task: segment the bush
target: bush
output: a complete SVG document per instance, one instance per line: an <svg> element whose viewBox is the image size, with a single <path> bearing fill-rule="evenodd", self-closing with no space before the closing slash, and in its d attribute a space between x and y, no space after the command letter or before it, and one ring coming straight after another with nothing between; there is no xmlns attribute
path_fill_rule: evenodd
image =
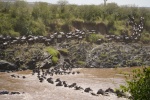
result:
<svg viewBox="0 0 150 100"><path fill-rule="evenodd" d="M100 34L90 34L87 39L88 41L92 43L96 43L98 39L104 39L104 36Z"/></svg>
<svg viewBox="0 0 150 100"><path fill-rule="evenodd" d="M54 57L54 56L57 57L59 56L59 54L58 50L55 49L51 47L48 47L44 49L48 52L48 53Z"/></svg>
<svg viewBox="0 0 150 100"><path fill-rule="evenodd" d="M54 57L56 56L52 57L52 61L54 65L56 65L59 59L57 58L59 57Z"/></svg>
<svg viewBox="0 0 150 100"><path fill-rule="evenodd" d="M150 20L146 20L145 23L145 28L149 33L150 31L150 27L149 29L150 25Z"/></svg>
<svg viewBox="0 0 150 100"><path fill-rule="evenodd" d="M133 100L149 100L150 94L150 67L145 68L147 67L143 68L142 70L138 69L139 70L133 70L133 74L129 76L133 79L128 81L127 82L127 86L121 86L121 89L125 92L130 92L133 98Z"/></svg>
<svg viewBox="0 0 150 100"><path fill-rule="evenodd" d="M9 33L11 36L16 37L20 36L20 33L18 32L16 32L12 30L10 30Z"/></svg>
<svg viewBox="0 0 150 100"><path fill-rule="evenodd" d="M150 33L146 32L145 31L142 35L141 40L143 43L150 43Z"/></svg>
<svg viewBox="0 0 150 100"><path fill-rule="evenodd" d="M57 63L59 59L59 55L60 57L59 51L51 47L47 47L46 49L45 47L45 51L47 51L51 56L52 54L52 61L54 65L57 64Z"/></svg>
<svg viewBox="0 0 150 100"><path fill-rule="evenodd" d="M77 61L77 65L78 64L84 67L86 64L86 62L82 61Z"/></svg>
<svg viewBox="0 0 150 100"><path fill-rule="evenodd" d="M33 35L46 35L46 29L45 31L46 27L42 21L43 20L39 19L35 21L33 21L31 22L29 30L31 31Z"/></svg>

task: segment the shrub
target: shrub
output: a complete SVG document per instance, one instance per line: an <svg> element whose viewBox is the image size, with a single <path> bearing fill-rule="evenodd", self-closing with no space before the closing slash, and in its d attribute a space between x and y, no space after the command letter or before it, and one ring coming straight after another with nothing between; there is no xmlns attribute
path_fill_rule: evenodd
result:
<svg viewBox="0 0 150 100"><path fill-rule="evenodd" d="M114 25L114 26L117 30L116 29L114 33L116 34L114 35L120 35L121 33L121 31L125 29L125 26L123 21L116 21Z"/></svg>
<svg viewBox="0 0 150 100"><path fill-rule="evenodd" d="M86 62L82 61L77 61L77 64L82 65L84 67L86 64Z"/></svg>
<svg viewBox="0 0 150 100"><path fill-rule="evenodd" d="M45 51L47 51L51 56L52 54L52 61L54 65L57 64L57 63L59 59L59 55L60 57L59 51L51 47L47 47L46 49L45 47Z"/></svg>
<svg viewBox="0 0 150 100"><path fill-rule="evenodd" d="M150 31L150 27L149 29L150 25L150 20L146 20L145 23L145 28L149 33Z"/></svg>
<svg viewBox="0 0 150 100"><path fill-rule="evenodd" d="M141 40L143 43L149 43L150 41L150 34L148 32L144 32L142 35Z"/></svg>
<svg viewBox="0 0 150 100"><path fill-rule="evenodd" d="M18 32L16 32L12 30L11 31L10 29L9 34L14 37L20 36L20 33Z"/></svg>
<svg viewBox="0 0 150 100"><path fill-rule="evenodd" d="M46 35L46 27L42 21L43 20L39 19L35 21L31 21L30 28L29 29L32 33L34 35ZM28 34L29 34L29 33L28 32Z"/></svg>
<svg viewBox="0 0 150 100"><path fill-rule="evenodd" d="M104 36L100 34L90 34L87 39L88 41L92 43L96 43L98 39L104 39Z"/></svg>
<svg viewBox="0 0 150 100"><path fill-rule="evenodd" d="M149 100L150 92L150 67L145 68L147 67L143 68L142 70L138 69L139 70L133 70L133 72L130 76L132 80L127 81L127 86L121 86L121 89L125 92L130 92L133 98L133 100Z"/></svg>
<svg viewBox="0 0 150 100"><path fill-rule="evenodd" d="M57 50L51 47L48 47L44 49L49 53L49 54L53 56L58 57L59 53Z"/></svg>
<svg viewBox="0 0 150 100"><path fill-rule="evenodd" d="M59 59L57 58L59 57L54 57L56 56L52 57L52 61L54 65L56 65Z"/></svg>

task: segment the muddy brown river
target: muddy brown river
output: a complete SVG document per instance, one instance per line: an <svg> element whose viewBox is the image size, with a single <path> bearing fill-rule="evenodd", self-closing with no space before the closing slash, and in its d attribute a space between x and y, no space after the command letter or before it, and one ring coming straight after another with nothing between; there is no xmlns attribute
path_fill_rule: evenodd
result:
<svg viewBox="0 0 150 100"><path fill-rule="evenodd" d="M82 90L76 90L72 88L64 87L63 86L57 87L56 84L52 84L48 83L45 79L42 83L38 81L37 75L31 75L32 71L28 70L26 71L14 72L8 73L4 72L0 72L0 90L7 90L11 92L12 91L18 91L22 94L18 94L10 95L11 94L0 95L0 100L128 100L125 98L119 98L114 94L109 93L107 96L100 95L96 96L94 96L89 93L87 93ZM80 74L70 75L54 75L53 78L54 79L60 78L61 80L65 81L69 84L74 83L74 82L78 84L77 85L82 87L85 88L90 87L93 91L95 94L100 89L106 90L109 87L113 89L118 88L121 84L125 84L125 80L123 72L124 73L130 73L134 68L115 68L109 69L85 68L80 68L78 69L73 69L74 71L78 71L77 70L81 72ZM18 78L14 78L10 76L13 74L20 77ZM27 77L24 79L21 77L23 76ZM47 76L47 78L51 77L52 76Z"/></svg>

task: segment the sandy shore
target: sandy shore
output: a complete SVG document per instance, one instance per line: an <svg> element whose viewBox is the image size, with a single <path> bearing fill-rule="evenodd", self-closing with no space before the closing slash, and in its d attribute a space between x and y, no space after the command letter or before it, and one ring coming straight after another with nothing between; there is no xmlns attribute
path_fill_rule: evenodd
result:
<svg viewBox="0 0 150 100"><path fill-rule="evenodd" d="M48 83L45 79L41 84L39 81L37 77L37 75L31 75L32 72L30 71L22 71L20 72L15 72L9 73L1 72L0 75L0 90L17 91L21 92L21 94L9 95L0 95L1 100L128 100L125 98L118 98L115 94L111 93L108 94L108 96L98 95L99 96L94 96L89 93L87 93L82 90L74 90L76 89L60 86L61 87L56 86L56 83L52 84ZM63 81L66 81L68 84L77 83L77 85L83 87L84 89L88 87L90 87L93 91L95 94L100 89L106 90L109 87L113 89L118 88L121 84L125 84L125 80L121 75L117 74L121 72L120 71L114 72L117 70L113 69L105 69L101 70L93 69L75 69L73 70L78 70L82 73L78 74L72 75L61 75L47 76L47 78L52 77L55 81L55 79L59 78ZM19 76L19 78L12 78L11 75L14 74L17 76ZM27 77L24 79L21 77L23 76ZM104 75L105 73L105 77Z"/></svg>

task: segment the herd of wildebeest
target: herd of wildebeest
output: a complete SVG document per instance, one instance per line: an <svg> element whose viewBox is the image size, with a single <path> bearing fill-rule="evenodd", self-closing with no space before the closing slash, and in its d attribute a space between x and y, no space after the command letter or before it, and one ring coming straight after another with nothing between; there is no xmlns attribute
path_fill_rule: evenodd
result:
<svg viewBox="0 0 150 100"><path fill-rule="evenodd" d="M119 96L126 96L123 92L118 90L116 91L110 88L109 88L104 91L103 89L100 89L96 92L98 93L94 93L92 89L89 87L88 87L84 89L81 85L80 87L77 83L73 83L69 84L65 81L64 81L59 78L55 79L54 77L53 79L53 75L75 75L80 74L80 71L73 71L72 68L68 67L70 68L62 67L53 67L55 68L50 68L46 70L40 69L38 68L33 70L32 75L37 75L37 77L39 80L39 82L43 82L45 80L49 83L59 87L62 86L67 88L67 87L69 88L73 88L75 90L80 90L86 92L86 93L90 93L95 96L98 96L99 94L107 96L109 92L110 93L115 93Z"/></svg>
<svg viewBox="0 0 150 100"><path fill-rule="evenodd" d="M59 78L55 78L52 76L63 75L76 75L80 74L80 71L74 71L70 68L62 67L52 67L48 69L43 69L37 68L32 70L32 75L37 75L37 77L40 83L45 82L43 81L47 81L49 84L54 85L57 87L63 87L72 89L77 90L82 92L89 93L94 96L105 95L103 96L107 96L110 94L108 93L113 93L117 95L118 96L129 98L125 93L119 90L115 90L111 88L105 89L107 90L100 89L95 93L90 87L84 88L76 83L75 82L70 84L65 81L64 81ZM20 94L24 93L26 92L22 92L22 93L17 91L11 92L10 92L6 90L2 90L4 91L0 91L0 95L9 94L9 95ZM28 77L15 74L11 74L11 77L14 78L19 78L24 79L28 78ZM8 72L10 73L9 70Z"/></svg>
<svg viewBox="0 0 150 100"><path fill-rule="evenodd" d="M58 43L65 42L63 41L69 42L72 40L76 40L79 42L80 42L85 38L86 38L91 34L97 34L99 33L95 31L97 30L92 30L88 31L75 29L74 31L67 33L61 32L57 32L47 36L35 36L31 35L25 36L15 37L0 35L0 49L5 49L10 46L14 45L29 44L39 43L43 43L47 46ZM69 84L65 81L64 81L59 78L55 79L54 80L53 75L73 75L80 74L80 72L78 71L72 71L72 70L69 66L68 68L63 66L64 67L52 67L48 69L40 69L39 67L35 69L32 69L33 71L32 75L37 75L38 80L42 83L45 80L49 83L54 85L58 87L61 86L68 88L73 88L76 90L80 90L91 94L95 96L98 96L99 94L103 95L107 95L110 91L110 93L115 93L119 96L125 96L125 94L119 90L115 91L113 89L109 88L104 91L105 90L99 89L96 94L93 91L90 87L84 88L80 86L76 83ZM135 20L134 16L129 16L129 19L126 26L128 27L130 25L132 28L131 33L133 33L129 35L126 31L122 32L122 34L120 35L105 35L105 39L98 39L96 43L100 44L104 42L110 42L112 41L129 43L130 42L136 42L140 40L142 31L143 31L144 27L144 17L141 17L139 23L136 23ZM0 91L0 95L3 94L9 94L9 92L7 91ZM20 77L15 75L11 75L11 77L16 78L20 78ZM19 92L15 92L11 94L19 94ZM24 75L23 79L27 78ZM69 64L69 61L68 62Z"/></svg>
<svg viewBox="0 0 150 100"><path fill-rule="evenodd" d="M76 30L67 33L61 32L56 32L47 36L35 36L31 35L25 36L15 37L0 35L0 46L1 50L3 47L4 49L11 45L18 44L22 44L26 43L29 44L40 43L44 43L45 45L49 45L57 43L61 43L62 41L66 41L68 42L72 40L77 40L79 42L83 39L89 36L89 35L95 33L93 34L99 33L95 30L82 30L74 29ZM135 20L134 16L129 16L129 19L126 25L128 27L129 25L132 26L131 35L129 35L127 31L124 31L120 34L122 35L114 35L110 33L112 35L105 35L105 39L98 39L96 43L99 44L105 42L109 42L115 40L113 41L121 42L125 42L127 43L132 42L136 42L140 40L142 31L143 31L144 27L144 17L141 17L139 23L135 22Z"/></svg>

